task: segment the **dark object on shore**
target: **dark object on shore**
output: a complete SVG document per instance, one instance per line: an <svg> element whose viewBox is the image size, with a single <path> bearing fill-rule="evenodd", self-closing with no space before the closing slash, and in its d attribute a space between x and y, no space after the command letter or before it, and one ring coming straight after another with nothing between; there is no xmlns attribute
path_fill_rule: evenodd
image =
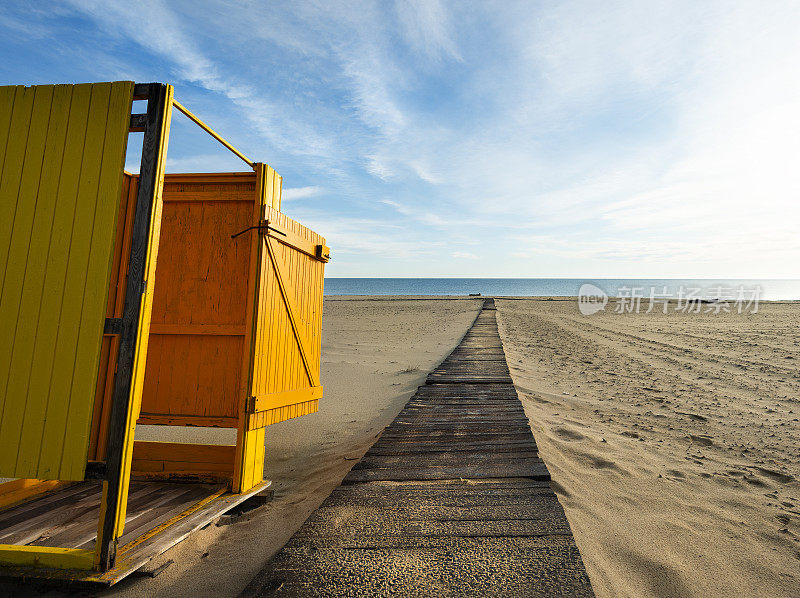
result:
<svg viewBox="0 0 800 598"><path fill-rule="evenodd" d="M481 293L469 293L469 296L472 297L480 297L481 295Z"/></svg>

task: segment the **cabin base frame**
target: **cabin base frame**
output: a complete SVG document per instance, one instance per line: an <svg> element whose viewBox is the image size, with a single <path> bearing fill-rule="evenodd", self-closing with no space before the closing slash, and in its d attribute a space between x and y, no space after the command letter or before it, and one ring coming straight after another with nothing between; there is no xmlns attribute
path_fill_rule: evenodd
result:
<svg viewBox="0 0 800 598"><path fill-rule="evenodd" d="M119 548L115 566L104 572L88 569L70 569L28 566L0 565L0 580L6 581L42 583L66 584L78 588L92 588L107 587L115 584L143 567L148 563L199 530L250 498L270 488L272 481L264 481L246 492L238 494L213 494L199 501L168 521L147 531ZM43 547L20 546L4 545L8 549L18 549L19 554L38 550L43 554Z"/></svg>

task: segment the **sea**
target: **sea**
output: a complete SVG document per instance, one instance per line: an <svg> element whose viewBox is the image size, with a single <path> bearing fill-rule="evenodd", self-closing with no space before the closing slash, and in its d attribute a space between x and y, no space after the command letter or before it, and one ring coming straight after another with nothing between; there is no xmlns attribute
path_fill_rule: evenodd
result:
<svg viewBox="0 0 800 598"><path fill-rule="evenodd" d="M699 297L712 297L718 294L733 297L743 290L751 296L755 292L760 300L800 300L800 279L610 279L548 278L325 278L324 295L411 295L464 296L478 293L485 296L516 296L523 297L578 296L583 285L592 285L606 293L610 297L630 296L635 293L647 299L652 293L661 297L672 297L687 296L692 293Z"/></svg>

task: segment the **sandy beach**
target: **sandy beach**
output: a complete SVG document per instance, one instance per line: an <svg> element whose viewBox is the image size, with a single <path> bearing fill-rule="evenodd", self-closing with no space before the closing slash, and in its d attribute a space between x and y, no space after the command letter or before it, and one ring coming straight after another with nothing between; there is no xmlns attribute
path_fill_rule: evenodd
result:
<svg viewBox="0 0 800 598"><path fill-rule="evenodd" d="M595 590L598 597L697 596L796 596L800 581L800 372L796 348L800 339L800 303L762 303L757 314L598 314L582 317L573 298L497 300L498 319L510 370ZM475 299L334 298L325 299L322 376L325 392L319 413L267 428L266 478L274 480L275 499L250 519L228 526L208 526L147 566L144 572L175 561L154 579L138 573L103 594L113 596L236 596L343 478L433 368L454 348L477 314L482 301ZM176 439L174 429L142 428L140 437ZM191 430L211 442L229 442L222 430Z"/></svg>
<svg viewBox="0 0 800 598"><path fill-rule="evenodd" d="M573 299L498 301L499 322L510 369L531 422L534 434L570 523L594 589L599 597L626 596L797 596L800 583L800 373L797 349L800 338L800 303L762 304L757 314L617 314L604 312L582 317Z"/></svg>

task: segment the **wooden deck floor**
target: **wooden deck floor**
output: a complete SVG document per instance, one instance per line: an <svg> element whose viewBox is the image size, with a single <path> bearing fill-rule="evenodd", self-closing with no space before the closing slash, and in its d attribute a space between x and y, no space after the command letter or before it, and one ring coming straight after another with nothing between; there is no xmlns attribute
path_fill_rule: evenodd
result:
<svg viewBox="0 0 800 598"><path fill-rule="evenodd" d="M125 532L121 539L116 565L106 572L3 565L0 569L0 595L28 595L25 584L30 581L70 584L70 588L95 590L99 586L108 586L118 582L228 511L256 494L269 488L272 482L266 481L241 494L224 493L227 485L147 481L133 481L130 487ZM36 497L22 504L0 511L0 543L91 549L95 546L101 487L99 482L83 482Z"/></svg>
<svg viewBox="0 0 800 598"><path fill-rule="evenodd" d="M528 421L510 377L497 327L493 300L488 300L459 346L427 379L397 417L339 486L244 591L242 596L381 596L436 595L593 596L592 591L563 510L549 484L549 474L539 455Z"/></svg>
<svg viewBox="0 0 800 598"><path fill-rule="evenodd" d="M69 548L94 549L96 538L102 487L100 482L83 482L60 489L19 505L0 512L0 544L32 545ZM212 494L223 487L206 484L187 484L148 482L132 482L129 493L125 533L120 539L120 547L183 511L197 502Z"/></svg>

